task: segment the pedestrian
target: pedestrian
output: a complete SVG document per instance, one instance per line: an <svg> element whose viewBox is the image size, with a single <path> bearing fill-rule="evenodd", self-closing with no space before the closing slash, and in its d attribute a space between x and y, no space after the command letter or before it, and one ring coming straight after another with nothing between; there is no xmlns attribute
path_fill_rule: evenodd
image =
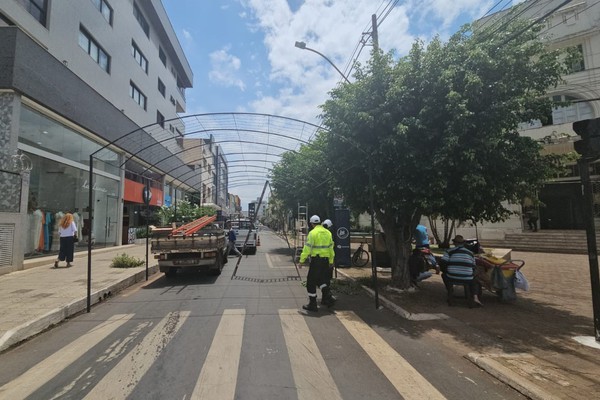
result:
<svg viewBox="0 0 600 400"><path fill-rule="evenodd" d="M417 249L424 248L429 248L430 244L427 227L421 224L418 224L414 232L415 246Z"/></svg>
<svg viewBox="0 0 600 400"><path fill-rule="evenodd" d="M440 262L443 268L442 278L445 284L447 291L447 300L449 305L452 305L453 299L453 284L457 283L468 284L472 298L467 300L476 306L483 306L480 300L481 287L475 277L476 264L474 254L470 250L465 247L466 242L462 235L457 235L453 240L455 247L445 252Z"/></svg>
<svg viewBox="0 0 600 400"><path fill-rule="evenodd" d="M538 219L537 212L534 207L529 207L526 212L525 214L527 218L527 222L528 226L531 231L536 232L537 230L537 223Z"/></svg>
<svg viewBox="0 0 600 400"><path fill-rule="evenodd" d="M228 250L227 254L229 255L232 252L237 253L238 257L242 257L242 253L237 249L236 244L237 237L235 231L232 226L231 223L228 223L228 227L229 229L227 234L228 240Z"/></svg>
<svg viewBox="0 0 600 400"><path fill-rule="evenodd" d="M308 311L318 311L317 300L317 287L321 288L322 298L321 303L330 307L334 305L336 300L332 295L328 283L328 274L329 268L333 266L334 258L333 242L331 233L326 228L321 225L320 216L314 215L308 220L312 228L308 234L299 261L300 267L302 267L310 257L309 270L307 277L307 291L309 299L309 303L301 307Z"/></svg>
<svg viewBox="0 0 600 400"><path fill-rule="evenodd" d="M58 268L60 261L67 261L67 267L71 267L74 256L74 246L77 235L77 227L74 221L73 213L66 213L60 221L58 231L59 231L60 241L58 259L54 262L54 267Z"/></svg>

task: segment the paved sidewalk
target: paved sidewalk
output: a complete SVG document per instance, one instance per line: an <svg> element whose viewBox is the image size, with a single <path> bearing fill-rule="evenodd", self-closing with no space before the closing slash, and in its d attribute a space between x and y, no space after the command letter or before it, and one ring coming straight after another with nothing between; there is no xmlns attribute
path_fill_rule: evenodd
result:
<svg viewBox="0 0 600 400"><path fill-rule="evenodd" d="M0 351L31 337L87 308L87 251L82 251L75 254L72 268L66 268L63 261L57 270L53 266L56 256L38 258L25 261L25 270L14 272L0 276ZM125 253L145 261L145 245L129 245L120 247L92 250L91 304L94 304L146 278L146 265L134 268L111 268L110 264L115 256ZM150 253L149 261L149 276L157 271L157 266Z"/></svg>
<svg viewBox="0 0 600 400"><path fill-rule="evenodd" d="M447 305L445 288L439 274L419 284L421 288L412 292L398 292L385 287L391 275L386 268L377 274L380 279L380 304L395 311L401 316L415 322L422 334L438 339L502 381L510 385L531 399L600 399L600 345L593 339L594 331L589 268L587 255L529 253L512 251L512 259L525 259L523 272L530 284L529 292L517 291L517 301L509 303L500 303L492 293L483 291L484 308L469 309L463 299L457 298L453 307ZM368 266L364 268L344 268L338 270L340 274L355 278L371 278L371 270ZM587 340L590 345L580 343Z"/></svg>

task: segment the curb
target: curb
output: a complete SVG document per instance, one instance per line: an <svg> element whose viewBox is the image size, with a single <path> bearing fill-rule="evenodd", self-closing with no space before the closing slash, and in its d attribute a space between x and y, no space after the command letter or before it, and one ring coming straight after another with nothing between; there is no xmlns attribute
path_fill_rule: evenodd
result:
<svg viewBox="0 0 600 400"><path fill-rule="evenodd" d="M386 307L394 312L403 318L414 321L419 321L436 320L447 319L451 318L447 315L442 313L428 314L430 313L411 313L405 310L380 294L378 294L378 298ZM371 297L375 298L375 292L370 288L364 285L361 285L362 289L366 291ZM356 279L343 272L338 269L337 272L347 278L353 281L356 281Z"/></svg>
<svg viewBox="0 0 600 400"><path fill-rule="evenodd" d="M87 309L87 296L82 298L74 300L47 313L6 332L0 339L0 353L14 345L32 337L42 332L50 327L63 321L69 317ZM91 293L91 305L94 305L123 290L145 279L146 271L145 269L119 281ZM148 275L150 276L158 272L158 265L148 267Z"/></svg>
<svg viewBox="0 0 600 400"><path fill-rule="evenodd" d="M533 400L560 400L560 398L552 395L514 372L493 359L493 357L487 355L476 353L469 353L464 357L481 368L500 381L508 385L525 396Z"/></svg>

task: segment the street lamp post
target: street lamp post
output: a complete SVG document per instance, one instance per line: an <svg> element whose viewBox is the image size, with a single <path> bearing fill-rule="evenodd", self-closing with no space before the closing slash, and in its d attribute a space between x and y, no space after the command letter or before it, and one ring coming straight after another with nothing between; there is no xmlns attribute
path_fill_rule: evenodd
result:
<svg viewBox="0 0 600 400"><path fill-rule="evenodd" d="M369 196L371 220L371 246L373 247L371 264L372 270L372 277L375 296L375 303L376 309L379 309L379 303L378 288L376 255L375 236L375 228L374 215L375 213L373 187L372 166L372 153L366 153L361 147L354 146L360 151L368 157L368 174ZM350 83L350 81L328 57L317 51L306 46L306 42L295 41L295 47L313 52L325 59L343 77L346 83Z"/></svg>

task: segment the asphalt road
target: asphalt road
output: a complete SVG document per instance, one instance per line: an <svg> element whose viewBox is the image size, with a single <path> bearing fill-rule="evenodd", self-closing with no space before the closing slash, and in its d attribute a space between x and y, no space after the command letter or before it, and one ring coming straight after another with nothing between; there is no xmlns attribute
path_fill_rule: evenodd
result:
<svg viewBox="0 0 600 400"><path fill-rule="evenodd" d="M0 398L19 399L326 399L523 399L521 395L499 382L445 346L421 334L418 323L402 319L387 309L375 310L372 299L361 293L339 294L337 307L310 314L301 311L301 305L307 302L306 291L298 278L287 244L271 232L264 231L257 255L243 256L236 275L232 277L237 257L232 257L219 277L187 273L168 280L161 274L142 284L132 287L110 300L93 308L92 313L79 315L0 356ZM304 280L307 269L300 272Z"/></svg>

